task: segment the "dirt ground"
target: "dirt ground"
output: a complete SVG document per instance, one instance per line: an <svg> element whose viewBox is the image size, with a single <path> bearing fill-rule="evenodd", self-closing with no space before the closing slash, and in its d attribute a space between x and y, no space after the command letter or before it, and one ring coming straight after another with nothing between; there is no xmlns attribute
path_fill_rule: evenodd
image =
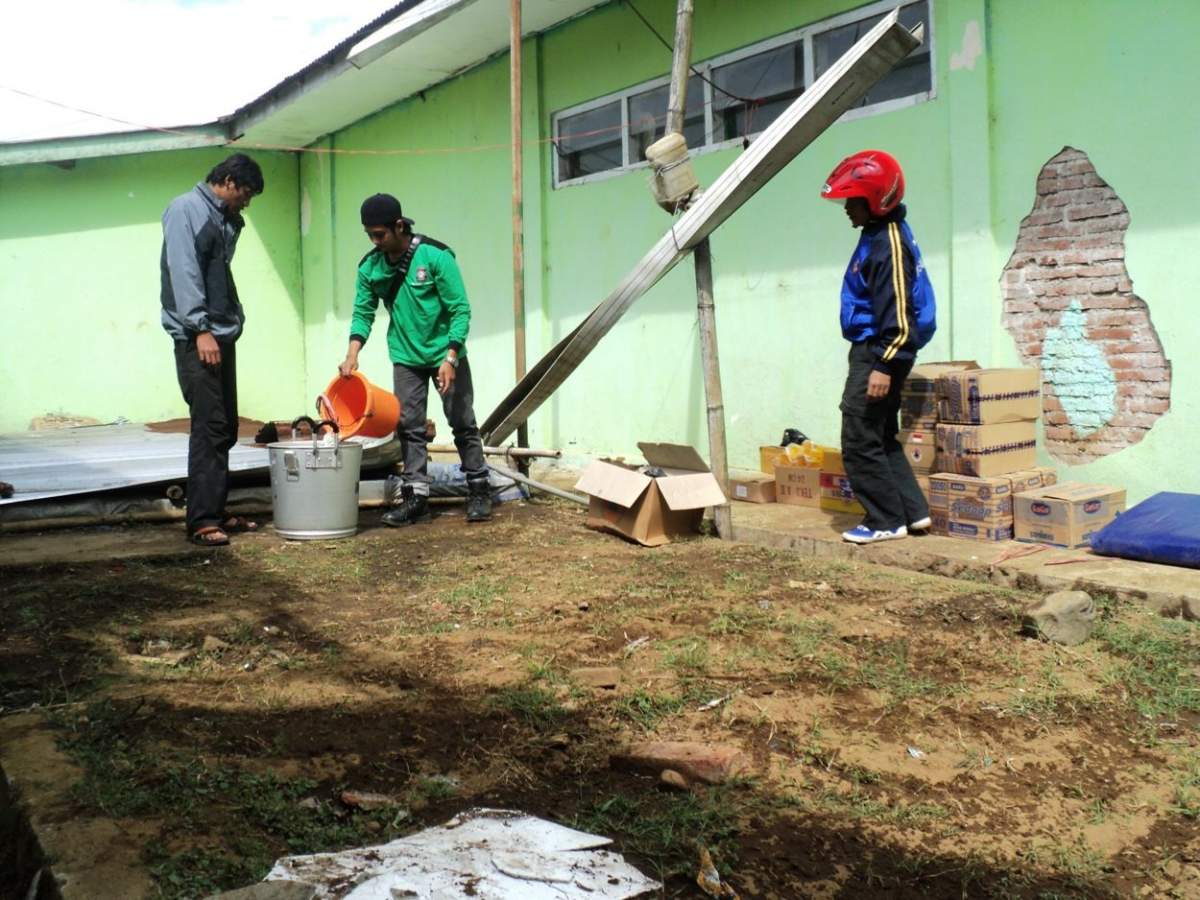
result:
<svg viewBox="0 0 1200 900"><path fill-rule="evenodd" d="M257 880L277 856L383 842L477 805L518 809L609 836L636 865L666 883L666 897L695 897L697 845L704 844L743 898L1200 897L1200 630L1103 597L1096 637L1073 649L1019 636L1020 609L1034 598L992 586L698 539L649 550L585 529L581 510L564 503L504 505L491 525L468 527L457 510L426 526L389 531L369 512L356 540L293 544L263 532L198 557L0 571L0 737L22 768L73 786L51 823L60 840L109 847L94 866L95 896L197 897ZM622 741L654 737L734 745L749 755L754 771L734 783L679 792L609 767L609 751ZM572 669L619 666L617 689L590 689L571 678ZM390 795L381 809L348 808L339 798L345 789Z"/></svg>

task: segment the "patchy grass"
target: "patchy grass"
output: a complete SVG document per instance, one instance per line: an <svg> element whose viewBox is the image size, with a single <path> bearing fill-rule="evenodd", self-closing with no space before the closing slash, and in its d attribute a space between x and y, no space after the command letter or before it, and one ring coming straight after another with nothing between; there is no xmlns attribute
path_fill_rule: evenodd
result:
<svg viewBox="0 0 1200 900"><path fill-rule="evenodd" d="M719 869L727 874L737 863L736 835L742 802L736 787L721 787L702 794L618 793L600 798L583 808L575 817L573 827L594 833L619 835L618 843L621 850L649 861L656 877L664 881L673 876L692 877L696 871L698 848L702 845L709 849Z"/></svg>
<svg viewBox="0 0 1200 900"><path fill-rule="evenodd" d="M421 530L366 529L353 541L299 546L259 534L205 560L30 572L0 597L0 689L25 702L71 702L53 720L63 748L84 771L68 803L78 820L136 821L148 840L141 858L162 897L192 897L246 884L281 855L378 843L479 805L520 809L610 836L631 861L667 881L666 897L692 896L698 844L707 845L744 896L922 896L936 900L1180 895L1173 850L1193 840L1200 813L1200 630L1103 597L1095 640L1071 649L1018 637L1021 592L711 541L679 542L651 551L587 531L574 509L521 507L476 530L447 515ZM740 750L752 779L669 794L655 780L610 768L612 746L628 740L694 740ZM196 649L211 634L230 644L179 666L150 665L136 659L155 641ZM620 667L621 684L611 692L571 683L570 670L603 665ZM385 793L396 805L371 812L347 809L337 801L343 789Z"/></svg>

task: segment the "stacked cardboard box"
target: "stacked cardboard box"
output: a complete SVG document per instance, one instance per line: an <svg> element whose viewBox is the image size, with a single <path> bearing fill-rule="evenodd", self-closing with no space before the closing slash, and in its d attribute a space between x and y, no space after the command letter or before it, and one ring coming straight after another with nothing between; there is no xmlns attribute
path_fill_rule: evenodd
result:
<svg viewBox="0 0 1200 900"><path fill-rule="evenodd" d="M1040 373L1035 369L980 369L944 374L938 380L937 471L978 477L1000 475L1033 467L1036 462L1036 422L1040 413Z"/></svg>
<svg viewBox="0 0 1200 900"><path fill-rule="evenodd" d="M923 363L914 367L906 380L901 397L899 441L904 449L906 457L922 491L928 500L930 496L929 476L936 471L936 433L938 414L937 380L941 375L979 369L978 364L973 360Z"/></svg>
<svg viewBox="0 0 1200 900"><path fill-rule="evenodd" d="M934 533L987 541L1010 540L1014 535L1014 497L1019 493L1057 483L1057 476L1053 468L1036 467L1031 469L1002 475L978 477L941 473L930 476L930 507Z"/></svg>
<svg viewBox="0 0 1200 900"><path fill-rule="evenodd" d="M821 461L827 448L806 441L802 444L793 444L786 447L760 447L760 465L765 471L769 466L774 475L777 502L784 504L818 508L820 504L820 487Z"/></svg>
<svg viewBox="0 0 1200 900"><path fill-rule="evenodd" d="M938 411L936 472L930 479L930 505L934 533L991 541L1012 539L1014 532L1013 495L1056 482L1054 471L1036 467L1036 422L1040 412L1040 373L1035 369L974 369L942 373L937 380Z"/></svg>

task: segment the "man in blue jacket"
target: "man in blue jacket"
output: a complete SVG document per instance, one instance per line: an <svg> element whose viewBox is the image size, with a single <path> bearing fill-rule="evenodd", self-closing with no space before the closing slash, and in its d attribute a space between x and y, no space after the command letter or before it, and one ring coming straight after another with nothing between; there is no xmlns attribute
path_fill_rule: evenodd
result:
<svg viewBox="0 0 1200 900"><path fill-rule="evenodd" d="M845 540L860 544L906 537L910 531L924 531L931 526L928 506L897 437L901 392L918 350L932 337L936 326L934 295L917 245L905 218L903 171L896 160L884 151L866 150L844 159L829 177L820 194L829 200L843 200L852 227L863 229L844 278L841 300L842 335L850 342L849 369L841 403L843 461L853 492L866 511L864 522L842 535Z"/></svg>
<svg viewBox="0 0 1200 900"><path fill-rule="evenodd" d="M255 529L255 523L226 514L229 451L237 441L238 421L235 344L241 334L245 318L230 268L239 235L245 223L241 213L265 187L260 165L244 154L232 155L211 170L205 180L171 202L163 216L163 242L160 262L162 325L174 341L177 378L190 413L186 523L189 540L206 547L227 544L229 531Z"/></svg>

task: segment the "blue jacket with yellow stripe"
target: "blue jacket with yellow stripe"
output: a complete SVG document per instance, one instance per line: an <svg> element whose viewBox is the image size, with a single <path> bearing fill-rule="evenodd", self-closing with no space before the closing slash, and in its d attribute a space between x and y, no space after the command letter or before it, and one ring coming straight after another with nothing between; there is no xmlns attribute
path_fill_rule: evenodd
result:
<svg viewBox="0 0 1200 900"><path fill-rule="evenodd" d="M931 340L936 328L936 307L933 289L926 272L918 246L905 219L906 209L902 203L884 218L871 220L863 229L844 278L841 296L841 324L843 336L853 343L869 342L876 358L874 369L890 374L894 363L913 361L917 351Z"/></svg>

